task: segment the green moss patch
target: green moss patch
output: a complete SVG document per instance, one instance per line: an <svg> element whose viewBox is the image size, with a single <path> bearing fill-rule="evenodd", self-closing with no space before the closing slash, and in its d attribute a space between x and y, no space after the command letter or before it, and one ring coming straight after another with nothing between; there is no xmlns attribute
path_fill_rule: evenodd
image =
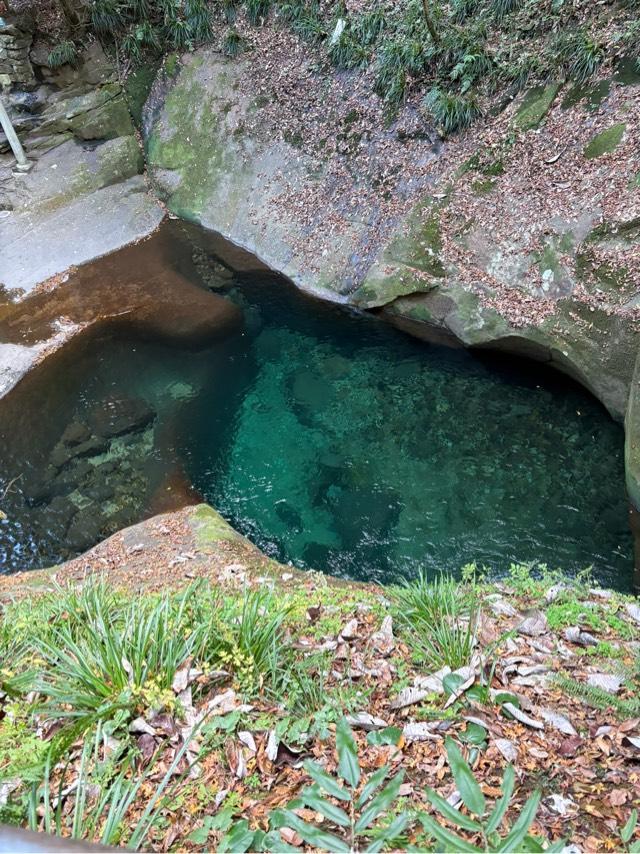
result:
<svg viewBox="0 0 640 854"><path fill-rule="evenodd" d="M175 53L171 53L173 54L168 54L165 58L164 67L165 73L171 77L175 76L179 68L179 56Z"/></svg>
<svg viewBox="0 0 640 854"><path fill-rule="evenodd" d="M205 548L208 546L220 541L238 541L243 539L239 533L230 525L211 507L207 505L200 505L193 514L194 526L196 537L196 541L198 548Z"/></svg>
<svg viewBox="0 0 640 854"><path fill-rule="evenodd" d="M563 100L561 105L563 109L568 109L580 104L589 110L596 110L608 96L611 88L611 80L603 80L593 84L578 83L571 88Z"/></svg>
<svg viewBox="0 0 640 854"><path fill-rule="evenodd" d="M626 128L626 123L619 123L603 131L595 136L585 148L583 153L586 159L593 159L604 155L613 152L621 142Z"/></svg>
<svg viewBox="0 0 640 854"><path fill-rule="evenodd" d="M640 217L636 217L624 222L605 222L593 229L587 237L586 242L596 243L604 240L615 239L622 240L628 243L634 243L640 239Z"/></svg>
<svg viewBox="0 0 640 854"><path fill-rule="evenodd" d="M124 85L126 98L132 117L137 128L140 129L142 124L142 112L143 108L152 86L159 66L159 62L152 62L143 64L130 73Z"/></svg>
<svg viewBox="0 0 640 854"><path fill-rule="evenodd" d="M515 126L521 130L525 130L537 128L549 111L555 99L560 87L559 84L552 83L544 87L534 87L527 92L517 112L516 117L514 122Z"/></svg>
<svg viewBox="0 0 640 854"><path fill-rule="evenodd" d="M616 71L613 78L615 82L624 85L640 85L640 66L637 56L625 56L620 59L617 65Z"/></svg>
<svg viewBox="0 0 640 854"><path fill-rule="evenodd" d="M487 195L495 189L497 185L497 181L491 177L475 181L471 184L471 188L474 194L482 196Z"/></svg>

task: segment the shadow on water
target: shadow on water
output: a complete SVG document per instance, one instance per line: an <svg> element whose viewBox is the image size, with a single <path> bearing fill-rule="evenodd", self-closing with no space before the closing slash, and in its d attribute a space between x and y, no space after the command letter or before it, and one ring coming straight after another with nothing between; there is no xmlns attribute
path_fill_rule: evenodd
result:
<svg viewBox="0 0 640 854"><path fill-rule="evenodd" d="M539 561L574 572L591 565L602 582L627 589L631 586L632 548L624 489L623 433L594 399L571 381L536 364L420 342L378 320L307 298L242 252L201 231L167 224L151 240L81 268L54 294L42 293L0 314L0 339L23 343L47 338L56 316L82 324L99 319L25 378L0 408L0 491L17 476L1 507L7 518L0 522L0 572L49 564L79 553L113 531L153 513L205 498L268 554L301 567L314 567L347 577L388 582L422 568L457 570L470 560L503 572L512 561Z"/></svg>

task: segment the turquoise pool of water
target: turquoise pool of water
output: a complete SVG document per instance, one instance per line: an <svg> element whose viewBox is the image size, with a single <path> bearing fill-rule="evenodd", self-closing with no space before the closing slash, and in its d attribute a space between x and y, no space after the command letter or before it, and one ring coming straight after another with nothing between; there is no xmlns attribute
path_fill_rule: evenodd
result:
<svg viewBox="0 0 640 854"><path fill-rule="evenodd" d="M124 338L106 339L65 370L64 407L57 403L46 432L52 439L20 459L8 449L3 458L4 484L18 472L24 476L3 504L7 517L0 525L0 572L47 564L76 553L124 524L138 520L153 508L152 495L178 467L208 501L268 555L302 568L311 567L345 577L388 583L423 569L455 571L471 561L501 574L513 562L539 562L574 573L591 565L600 581L628 590L632 574L632 540L628 527L623 464L623 431L594 399L566 378L512 358L436 346L417 341L379 320L305 298L287 284L267 274L236 275L223 292L244 310L245 327L226 342L197 352ZM96 413L119 400L143 402L153 415L83 460L73 460L54 478L70 480L66 487L42 488L41 478L53 445L71 424L90 424Z"/></svg>

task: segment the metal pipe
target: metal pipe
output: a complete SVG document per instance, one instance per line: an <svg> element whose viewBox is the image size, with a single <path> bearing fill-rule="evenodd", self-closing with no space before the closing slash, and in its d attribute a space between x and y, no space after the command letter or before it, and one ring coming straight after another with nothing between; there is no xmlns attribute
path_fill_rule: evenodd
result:
<svg viewBox="0 0 640 854"><path fill-rule="evenodd" d="M15 826L0 825L0 853L5 854L63 854L74 854L84 852L106 852L118 850L97 844L84 841L53 836L48 834L29 831Z"/></svg>
<svg viewBox="0 0 640 854"><path fill-rule="evenodd" d="M17 162L17 168L19 171L28 172L31 168L33 164L27 158L4 105L0 97L0 124L8 140Z"/></svg>

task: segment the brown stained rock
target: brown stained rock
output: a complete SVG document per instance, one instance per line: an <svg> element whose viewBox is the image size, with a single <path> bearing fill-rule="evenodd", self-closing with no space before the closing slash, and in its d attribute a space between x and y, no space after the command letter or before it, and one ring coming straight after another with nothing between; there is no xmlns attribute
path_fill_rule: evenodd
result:
<svg viewBox="0 0 640 854"><path fill-rule="evenodd" d="M90 325L115 327L170 342L199 346L226 334L241 324L241 311L230 302L197 285L180 271L192 262L189 247L182 243L176 226L168 223L149 238L70 272L67 279L52 290L44 284L21 302L7 306L0 316L0 341L28 345L48 339L53 335L59 318L78 326L78 332Z"/></svg>

